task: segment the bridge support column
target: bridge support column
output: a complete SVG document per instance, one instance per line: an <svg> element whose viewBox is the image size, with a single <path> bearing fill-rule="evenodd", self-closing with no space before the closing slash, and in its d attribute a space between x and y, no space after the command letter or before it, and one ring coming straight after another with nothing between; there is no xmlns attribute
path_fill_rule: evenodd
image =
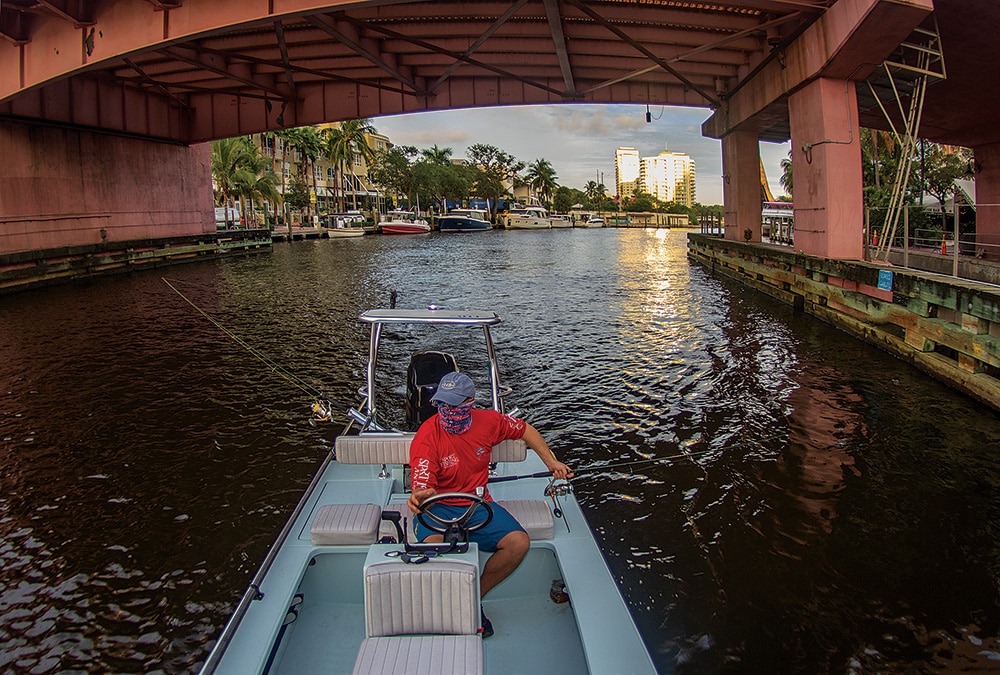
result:
<svg viewBox="0 0 1000 675"><path fill-rule="evenodd" d="M976 233L977 253L990 260L1000 260L1000 142L973 147L977 172L975 177L976 189Z"/></svg>
<svg viewBox="0 0 1000 675"><path fill-rule="evenodd" d="M794 190L794 248L804 253L827 258L863 259L863 201L861 156L856 91L852 82L837 79L821 78L811 82L791 95L788 100L791 132Z"/></svg>
<svg viewBox="0 0 1000 675"><path fill-rule="evenodd" d="M723 190L725 229L725 238L742 241L760 242L762 229L762 203L760 175L759 137L756 131L736 131L722 137L723 169ZM745 234L747 230L751 232L748 240Z"/></svg>
<svg viewBox="0 0 1000 675"><path fill-rule="evenodd" d="M79 130L0 121L0 143L5 159L0 164L0 255L58 248L146 241L215 232L214 211L211 186L210 152L208 144L186 146Z"/></svg>

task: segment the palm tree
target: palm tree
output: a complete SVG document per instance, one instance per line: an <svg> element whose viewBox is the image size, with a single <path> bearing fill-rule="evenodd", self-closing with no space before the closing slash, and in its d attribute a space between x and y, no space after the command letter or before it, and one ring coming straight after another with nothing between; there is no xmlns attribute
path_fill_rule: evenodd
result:
<svg viewBox="0 0 1000 675"><path fill-rule="evenodd" d="M435 144L432 148L421 150L421 154L424 159L434 164L443 166L450 164L450 159L453 153L452 148L440 148Z"/></svg>
<svg viewBox="0 0 1000 675"><path fill-rule="evenodd" d="M298 151L300 160L299 174L304 181L308 172L312 177L313 194L315 195L316 189L315 169L314 168L315 162L323 152L324 148L323 138L316 127L302 127L291 130L290 141L293 147ZM318 215L318 206L314 206L314 215Z"/></svg>
<svg viewBox="0 0 1000 675"><path fill-rule="evenodd" d="M256 214L253 204L258 201L269 201L273 206L281 203L282 196L278 189L280 179L272 170L265 170L254 175L252 179L240 186L240 197L250 202L250 213L251 219L256 225Z"/></svg>
<svg viewBox="0 0 1000 675"><path fill-rule="evenodd" d="M345 120L337 128L329 129L326 135L326 143L325 147L327 156L334 165L338 167L342 183L346 172L344 167L349 167L352 178L352 185L356 185L356 175L354 171L355 159L358 155L368 164L374 157L374 151L367 141L367 136L377 131L371 121L366 118ZM357 193L356 188L352 193L352 208L357 209ZM346 210L346 202L342 209Z"/></svg>
<svg viewBox="0 0 1000 675"><path fill-rule="evenodd" d="M211 168L217 202L224 207L226 228L230 229L229 209L240 195L241 186L253 179L258 162L255 156L255 149L246 137L241 136L211 141Z"/></svg>
<svg viewBox="0 0 1000 675"><path fill-rule="evenodd" d="M285 167L286 169L287 152L295 136L295 129L283 129L270 132L264 132L264 137L278 139L281 147L281 160L280 191L283 197L287 189ZM284 223L290 227L289 223L288 214L283 209L282 219ZM284 200L282 197L282 204Z"/></svg>
<svg viewBox="0 0 1000 675"><path fill-rule="evenodd" d="M559 185L556 181L557 177L554 167L545 159L539 159L527 166L527 182L533 190L542 197L543 202L547 204L551 201L551 195Z"/></svg>
<svg viewBox="0 0 1000 675"><path fill-rule="evenodd" d="M793 195L792 155L792 150L789 150L788 157L781 160L780 165L782 172L780 179L780 184L789 196Z"/></svg>

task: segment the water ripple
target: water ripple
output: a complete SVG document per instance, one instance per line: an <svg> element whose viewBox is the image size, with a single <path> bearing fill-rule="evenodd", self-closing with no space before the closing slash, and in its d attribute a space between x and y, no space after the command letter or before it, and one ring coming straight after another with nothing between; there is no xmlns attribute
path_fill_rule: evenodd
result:
<svg viewBox="0 0 1000 675"><path fill-rule="evenodd" d="M494 336L513 403L581 474L574 488L662 672L922 672L962 665L994 666L1000 631L1000 550L994 525L1000 518L1000 422L994 414L925 379L909 367L840 333L687 262L684 232L606 229L306 242L277 246L270 255L170 268L171 281L204 310L273 360L265 364L224 336L150 272L0 299L0 563L0 670L21 672L194 672L328 447L329 433L306 425L312 389L351 404L363 374L368 335L355 317L397 293L401 307L495 308L505 320ZM418 342L410 333L387 334L387 406L401 424L406 358ZM481 358L458 352L462 368L483 379Z"/></svg>

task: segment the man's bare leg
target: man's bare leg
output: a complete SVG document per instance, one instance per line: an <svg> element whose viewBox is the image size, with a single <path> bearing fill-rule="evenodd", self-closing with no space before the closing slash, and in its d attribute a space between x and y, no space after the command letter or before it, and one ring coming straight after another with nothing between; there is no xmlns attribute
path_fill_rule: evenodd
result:
<svg viewBox="0 0 1000 675"><path fill-rule="evenodd" d="M517 568L524 558L529 548L530 542L528 535L522 531L513 531L504 536L497 545L497 550L487 561L483 569L480 582L481 588L481 596L485 596L490 590L506 578Z"/></svg>

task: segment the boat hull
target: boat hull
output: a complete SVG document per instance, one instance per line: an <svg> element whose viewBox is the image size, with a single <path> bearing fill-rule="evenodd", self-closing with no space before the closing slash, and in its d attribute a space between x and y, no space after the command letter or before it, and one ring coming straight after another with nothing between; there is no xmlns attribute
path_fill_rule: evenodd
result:
<svg viewBox="0 0 1000 675"><path fill-rule="evenodd" d="M491 223L474 219L444 216L438 219L438 227L441 232L473 232L488 231L492 229Z"/></svg>
<svg viewBox="0 0 1000 675"><path fill-rule="evenodd" d="M381 229L382 233L386 235L399 235L422 234L429 233L431 229L429 225L405 224L382 224Z"/></svg>
<svg viewBox="0 0 1000 675"><path fill-rule="evenodd" d="M331 228L327 230L327 238L350 238L362 236L366 233L363 228Z"/></svg>
<svg viewBox="0 0 1000 675"><path fill-rule="evenodd" d="M535 218L525 218L511 217L508 221L506 227L508 229L550 229L550 224L547 219Z"/></svg>

